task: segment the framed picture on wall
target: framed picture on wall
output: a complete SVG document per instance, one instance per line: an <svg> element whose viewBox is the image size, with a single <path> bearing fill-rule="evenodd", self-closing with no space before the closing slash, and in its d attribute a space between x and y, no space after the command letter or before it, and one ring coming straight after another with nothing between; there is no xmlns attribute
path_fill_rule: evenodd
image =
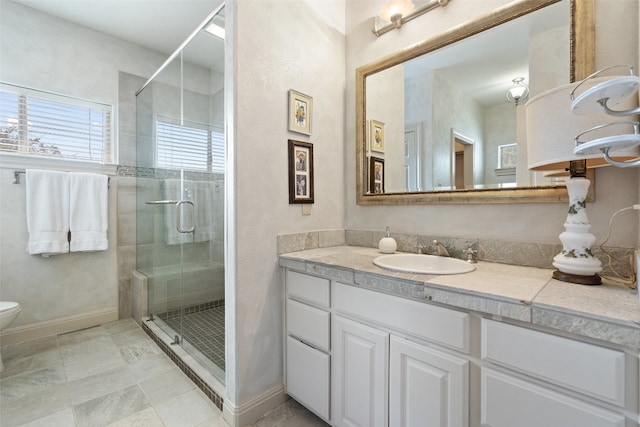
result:
<svg viewBox="0 0 640 427"><path fill-rule="evenodd" d="M289 92L289 130L307 135L311 135L311 121L312 117L313 101L311 97L291 89Z"/></svg>
<svg viewBox="0 0 640 427"><path fill-rule="evenodd" d="M518 148L516 143L506 144L498 146L498 169L507 169L511 168L515 169L517 166L517 150Z"/></svg>
<svg viewBox="0 0 640 427"><path fill-rule="evenodd" d="M289 172L289 204L302 203L314 203L313 149L313 145L310 143L292 140L288 140Z"/></svg>
<svg viewBox="0 0 640 427"><path fill-rule="evenodd" d="M370 157L370 165L369 169L370 173L370 193L384 193L384 159L374 157Z"/></svg>
<svg viewBox="0 0 640 427"><path fill-rule="evenodd" d="M375 152L384 153L385 149L384 123L376 120L370 120L370 132L369 136L370 140L370 150Z"/></svg>

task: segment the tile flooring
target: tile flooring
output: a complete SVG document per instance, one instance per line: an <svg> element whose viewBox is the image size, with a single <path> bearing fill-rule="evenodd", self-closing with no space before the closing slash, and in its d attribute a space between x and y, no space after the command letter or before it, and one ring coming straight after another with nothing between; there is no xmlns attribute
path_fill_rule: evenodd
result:
<svg viewBox="0 0 640 427"><path fill-rule="evenodd" d="M124 320L101 326L3 348L4 371L0 375L0 427L27 426L68 427L101 426L122 427L126 426L163 427L226 427L219 410L170 360L133 320ZM290 400L254 423L252 427L313 427L326 425L295 402Z"/></svg>

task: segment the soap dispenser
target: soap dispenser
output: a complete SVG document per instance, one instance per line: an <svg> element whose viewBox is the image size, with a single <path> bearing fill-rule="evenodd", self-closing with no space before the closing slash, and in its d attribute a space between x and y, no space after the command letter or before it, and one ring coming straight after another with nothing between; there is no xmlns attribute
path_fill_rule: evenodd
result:
<svg viewBox="0 0 640 427"><path fill-rule="evenodd" d="M384 237L380 240L378 246L381 253L391 254L395 252L397 248L397 244L395 240L390 236L390 230L388 226L386 228L386 237Z"/></svg>

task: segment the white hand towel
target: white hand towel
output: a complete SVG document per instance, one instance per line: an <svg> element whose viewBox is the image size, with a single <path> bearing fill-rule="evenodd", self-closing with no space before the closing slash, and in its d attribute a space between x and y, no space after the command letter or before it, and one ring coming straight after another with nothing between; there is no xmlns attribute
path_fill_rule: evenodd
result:
<svg viewBox="0 0 640 427"><path fill-rule="evenodd" d="M70 250L74 252L81 251L99 251L108 249L107 231L108 227L108 176L104 175L87 173L70 173L70 199L69 222L71 234Z"/></svg>
<svg viewBox="0 0 640 427"><path fill-rule="evenodd" d="M176 220L177 210L180 209L180 228L186 230L193 226L192 218L193 208L190 204L183 204L178 207L174 204L167 204L165 207L165 242L170 245L193 242L194 233L181 233L177 231L176 224ZM164 182L164 198L167 200L188 200L193 202L193 181L174 179L166 179Z"/></svg>
<svg viewBox="0 0 640 427"><path fill-rule="evenodd" d="M26 204L27 226L29 234L28 249L29 254L56 254L69 252L68 234L69 228L69 175L65 172L38 170L32 170L26 169Z"/></svg>
<svg viewBox="0 0 640 427"><path fill-rule="evenodd" d="M194 242L203 242L212 240L213 218L212 214L213 208L213 196L214 186L212 182L204 181L198 181L193 183L194 193L194 209L195 219Z"/></svg>

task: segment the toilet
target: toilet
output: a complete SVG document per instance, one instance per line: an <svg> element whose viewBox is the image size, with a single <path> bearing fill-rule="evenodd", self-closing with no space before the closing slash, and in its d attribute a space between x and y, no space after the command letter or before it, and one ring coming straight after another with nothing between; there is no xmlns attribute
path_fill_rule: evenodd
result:
<svg viewBox="0 0 640 427"><path fill-rule="evenodd" d="M0 301L0 333L8 326L12 323L17 316L21 310L21 308L19 304L15 302L10 302ZM0 356L0 372L2 372L4 368L2 361L1 354Z"/></svg>

